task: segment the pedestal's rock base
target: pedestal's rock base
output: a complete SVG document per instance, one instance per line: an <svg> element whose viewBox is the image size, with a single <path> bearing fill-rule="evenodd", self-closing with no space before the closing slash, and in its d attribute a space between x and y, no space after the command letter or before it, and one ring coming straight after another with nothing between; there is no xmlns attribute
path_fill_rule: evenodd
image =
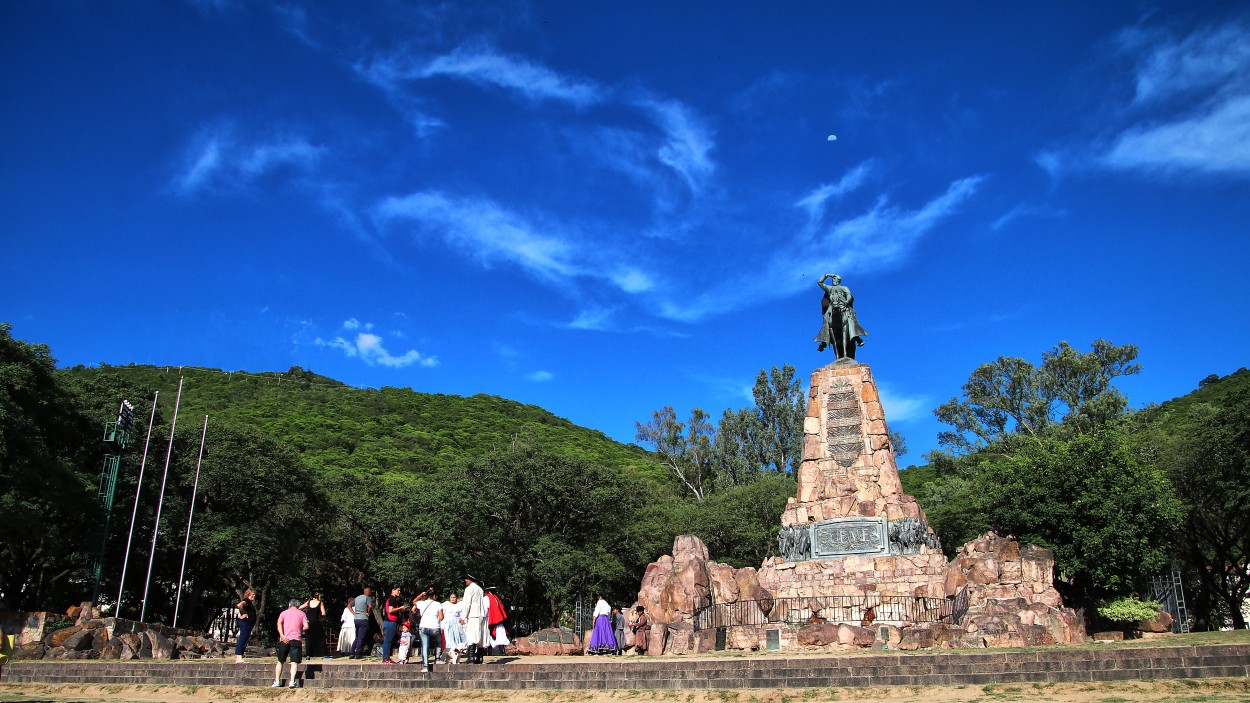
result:
<svg viewBox="0 0 1250 703"><path fill-rule="evenodd" d="M955 595L947 591L947 561L941 552L923 554L891 556L850 556L839 559L786 562L777 557L767 558L758 573L759 585L775 597L894 595L928 598L943 598Z"/></svg>

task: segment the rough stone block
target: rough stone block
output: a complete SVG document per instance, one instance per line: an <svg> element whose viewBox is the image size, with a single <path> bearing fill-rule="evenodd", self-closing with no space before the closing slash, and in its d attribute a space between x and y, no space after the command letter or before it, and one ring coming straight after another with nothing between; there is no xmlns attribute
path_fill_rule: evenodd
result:
<svg viewBox="0 0 1250 703"><path fill-rule="evenodd" d="M71 626L53 631L45 636L42 641L45 646L50 648L62 646L65 640L79 632L81 628L77 626Z"/></svg>
<svg viewBox="0 0 1250 703"><path fill-rule="evenodd" d="M811 624L800 627L797 633L797 638L800 645L807 646L824 646L832 643L839 642L839 626L831 623L821 623L817 624Z"/></svg>
<svg viewBox="0 0 1250 703"><path fill-rule="evenodd" d="M838 643L845 645L849 645L862 648L871 647L875 639L875 634L874 630L868 627L863 627L846 624L838 625Z"/></svg>
<svg viewBox="0 0 1250 703"><path fill-rule="evenodd" d="M94 630L83 628L65 638L60 646L72 652L83 652L91 648L91 640L95 639Z"/></svg>
<svg viewBox="0 0 1250 703"><path fill-rule="evenodd" d="M1165 633L1170 632L1173 624L1173 618L1171 614L1165 611L1161 611L1153 618L1139 622L1137 628L1143 632L1154 633Z"/></svg>
<svg viewBox="0 0 1250 703"><path fill-rule="evenodd" d="M928 649L933 647L934 641L933 631L927 629L905 629L902 633L899 643L896 645L898 649L905 651L913 651L919 649Z"/></svg>

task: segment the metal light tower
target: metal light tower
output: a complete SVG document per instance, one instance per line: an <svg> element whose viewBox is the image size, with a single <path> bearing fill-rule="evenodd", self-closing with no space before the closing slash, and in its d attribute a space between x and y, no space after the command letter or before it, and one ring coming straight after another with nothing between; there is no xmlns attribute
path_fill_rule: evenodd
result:
<svg viewBox="0 0 1250 703"><path fill-rule="evenodd" d="M91 601L94 605L98 599L103 562L111 523L111 515L114 499L117 476L121 458L121 453L126 447L128 434L133 424L134 406L127 400L122 400L119 407L117 419L105 423L103 441L111 447L116 446L116 453L105 454L97 492L104 515L104 521L99 552L94 562L93 575L93 589Z"/></svg>

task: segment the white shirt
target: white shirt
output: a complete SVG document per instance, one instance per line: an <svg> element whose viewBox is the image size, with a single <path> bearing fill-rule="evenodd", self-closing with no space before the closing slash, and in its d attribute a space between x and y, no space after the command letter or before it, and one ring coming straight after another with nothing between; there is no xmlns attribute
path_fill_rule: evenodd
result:
<svg viewBox="0 0 1250 703"><path fill-rule="evenodd" d="M593 617L597 618L601 615L610 615L611 610L610 606L606 600L601 598L597 602L593 612Z"/></svg>
<svg viewBox="0 0 1250 703"><path fill-rule="evenodd" d="M441 610L441 605L438 601L426 600L418 603L417 607L421 614L419 627L423 629L430 629L435 630L440 628L439 617Z"/></svg>
<svg viewBox="0 0 1250 703"><path fill-rule="evenodd" d="M442 604L442 610L444 617L443 621L444 627L454 621L457 623L462 616L462 606L460 602L454 603L449 601Z"/></svg>

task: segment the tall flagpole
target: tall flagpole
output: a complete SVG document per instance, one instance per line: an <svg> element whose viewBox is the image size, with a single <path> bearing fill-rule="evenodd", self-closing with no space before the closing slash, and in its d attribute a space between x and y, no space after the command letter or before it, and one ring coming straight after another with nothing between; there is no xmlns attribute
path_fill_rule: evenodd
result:
<svg viewBox="0 0 1250 703"><path fill-rule="evenodd" d="M180 405L180 400L183 384L183 377L180 377L179 385L173 418L172 418L164 470L156 514L153 529L153 534L148 568L141 609L140 622L144 621L145 617L151 578L151 574L154 562L156 542L159 531L159 522L163 501L172 451L177 418Z"/></svg>
<svg viewBox="0 0 1250 703"><path fill-rule="evenodd" d="M155 412L160 391L155 391L152 403L152 407L146 435L144 450L136 487L136 494L124 557L123 567L119 581L119 591L116 606L115 616L120 617L125 578L131 549L135 523L137 516L137 511L150 441Z"/></svg>
<svg viewBox="0 0 1250 703"><path fill-rule="evenodd" d="M209 416L205 415L195 477L191 499L182 564L180 571L174 616L172 626L176 628L178 619L178 615L183 587L187 555L194 511L195 500L197 493L207 428Z"/></svg>

